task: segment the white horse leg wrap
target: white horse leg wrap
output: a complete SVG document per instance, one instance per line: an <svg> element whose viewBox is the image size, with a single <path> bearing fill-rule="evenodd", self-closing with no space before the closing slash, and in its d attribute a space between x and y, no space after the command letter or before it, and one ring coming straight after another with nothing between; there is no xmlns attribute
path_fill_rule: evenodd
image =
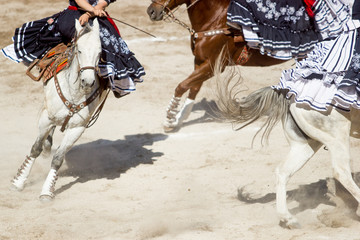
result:
<svg viewBox="0 0 360 240"><path fill-rule="evenodd" d="M181 98L173 96L173 98L172 98L166 111L167 111L167 117L170 118L174 118L178 111L178 108Z"/></svg>
<svg viewBox="0 0 360 240"><path fill-rule="evenodd" d="M167 113L166 119L163 125L167 128L171 128L176 126L176 123L174 126L174 122L176 122L176 116L178 113L178 107L180 103L181 99L182 98L173 96L168 106L166 111Z"/></svg>
<svg viewBox="0 0 360 240"><path fill-rule="evenodd" d="M40 196L48 196L51 198L53 198L54 197L55 185L57 178L57 172L55 169L51 169L43 185L42 190Z"/></svg>
<svg viewBox="0 0 360 240"><path fill-rule="evenodd" d="M187 98L186 98L185 102L182 108L179 112L176 117L176 121L179 126L179 124L181 125L183 121L187 119L189 116L191 112L194 105L194 100Z"/></svg>
<svg viewBox="0 0 360 240"><path fill-rule="evenodd" d="M32 167L35 160L36 159L28 156L27 155L25 160L19 169L17 174L11 182L18 190L23 190L25 183L30 173Z"/></svg>

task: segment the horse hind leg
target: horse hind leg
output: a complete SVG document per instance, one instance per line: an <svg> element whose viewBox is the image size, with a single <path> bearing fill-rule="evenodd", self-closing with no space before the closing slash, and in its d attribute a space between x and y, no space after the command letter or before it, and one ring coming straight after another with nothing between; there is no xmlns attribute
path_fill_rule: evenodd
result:
<svg viewBox="0 0 360 240"><path fill-rule="evenodd" d="M319 142L308 138L299 128L296 124L291 115L290 114L284 124L285 135L290 145L290 150L284 162L277 167L276 172L276 202L277 212L280 219L280 226L292 229L301 227L298 221L289 211L287 206L287 202L286 185L290 178L300 169L304 166L311 157L315 154L322 144Z"/></svg>
<svg viewBox="0 0 360 240"><path fill-rule="evenodd" d="M18 170L18 171L14 178L12 179L10 189L12 190L16 190L20 191L24 189L25 185L26 182L36 158L41 154L43 144L48 135L51 130L51 126L52 126L50 121L48 118L46 110L44 110L39 120L39 134L34 144L33 145L29 156L26 156L25 160L24 161Z"/></svg>
<svg viewBox="0 0 360 240"><path fill-rule="evenodd" d="M51 201L55 196L55 188L56 182L58 178L58 172L64 160L66 153L70 150L73 145L80 137L86 128L82 126L81 127L69 128L66 131L63 139L59 147L53 157L51 164L51 168L43 185L39 198L42 201Z"/></svg>
<svg viewBox="0 0 360 240"><path fill-rule="evenodd" d="M356 213L360 218L360 189L357 185L352 177L351 172L350 163L349 136L343 136L344 138L347 137L348 140L338 141L334 142L334 144L329 143L327 146L329 149L331 156L333 167L334 178L338 180L349 192L357 201L359 204ZM338 139L342 139L341 137Z"/></svg>
<svg viewBox="0 0 360 240"><path fill-rule="evenodd" d="M309 129L312 133L316 134L317 138L325 144L328 148L330 153L332 163L333 171L334 178L338 180L349 192L358 202L358 208L356 214L360 217L360 189L355 182L353 178L351 173L350 160L350 136L351 122L343 115L337 111L332 111L330 115L326 116L318 115L318 120L319 122L327 120L323 126L328 126L325 131L318 128ZM324 120L321 119L322 116Z"/></svg>

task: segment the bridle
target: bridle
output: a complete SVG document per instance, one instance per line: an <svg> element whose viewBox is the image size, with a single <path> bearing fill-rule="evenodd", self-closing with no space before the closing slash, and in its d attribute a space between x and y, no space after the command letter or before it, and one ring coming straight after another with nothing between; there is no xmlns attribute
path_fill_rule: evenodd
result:
<svg viewBox="0 0 360 240"><path fill-rule="evenodd" d="M166 2L164 3L162 3L157 0L150 0L153 2L151 3L157 4L163 7L164 10L166 9L167 11L163 11L163 15L164 13L170 21L174 22L187 29L192 36L196 33L194 29L193 29L188 25L184 22L175 17L175 13L179 7L174 10L174 11L169 8L168 5L173 1L175 5L180 6L180 4L177 4L177 0L166 0ZM189 4L189 6L185 9L187 10L193 6L198 2L202 0L196 0L193 3Z"/></svg>
<svg viewBox="0 0 360 240"><path fill-rule="evenodd" d="M228 35L232 34L228 27L216 29L212 29L204 31L197 32L187 24L175 17L174 13L179 7L173 11L167 6L174 1L174 5L181 6L175 2L178 0L169 0L168 0L164 3L159 2L159 0L151 0L153 4L157 4L163 7L163 15L166 15L170 21L174 22L180 25L188 30L191 36L193 46L197 45L196 44L196 40L199 39L207 37L211 37L217 35ZM244 45L242 50L236 62L235 63L240 65L244 65L249 59L251 55L246 45ZM195 1L187 6L186 10L187 10L192 7L201 0L195 0ZM244 42L243 36L242 38L242 42Z"/></svg>
<svg viewBox="0 0 360 240"><path fill-rule="evenodd" d="M60 98L69 111L63 123L61 128L61 132L65 131L66 126L73 115L81 110L90 104L100 95L102 86L99 86L91 95L91 96L84 101L78 104L73 103L66 98L63 93L59 84L57 76L56 67L54 73L54 79L56 90ZM77 41L81 36L83 29L79 34L75 36L70 47L65 53L68 57L68 63L67 68L71 64L74 58L76 58L80 66L80 63L78 57L78 51L76 51ZM80 74L85 70L94 70L94 77L99 71L98 66L88 66L82 67L78 66L78 70L77 71L78 75L77 80ZM96 120L105 102L106 98L104 100L98 108L95 114L91 118L86 127L92 126Z"/></svg>
<svg viewBox="0 0 360 240"><path fill-rule="evenodd" d="M168 6L171 1L172 0L168 0L164 3L162 3L156 0L151 0L151 2L157 4L161 6L165 9L165 8L169 8L166 6ZM176 0L174 0L174 1L176 5Z"/></svg>
<svg viewBox="0 0 360 240"><path fill-rule="evenodd" d="M77 46L77 42L80 37L84 34L84 28L77 34L75 34L74 38L73 38L71 47L74 49L72 49L72 53L73 59L75 54L77 60L79 64L78 71L78 75L79 75L85 70L93 70L95 75L96 74L100 71L99 70L98 66L90 66L80 67L80 62L78 56L78 51L76 50ZM71 64L71 61L70 62Z"/></svg>
<svg viewBox="0 0 360 240"><path fill-rule="evenodd" d="M168 10L171 10L168 7L168 6L172 0L167 0L164 4L160 3L156 0L150 0L154 3L162 6ZM190 4L189 5L186 9L186 10L190 8L198 2L201 0L197 0L192 3ZM175 4L176 5L180 5L176 3L177 1L178 0L173 0Z"/></svg>
<svg viewBox="0 0 360 240"><path fill-rule="evenodd" d="M150 0L155 4L157 4L163 7L164 10L166 9L167 11L163 11L163 15L164 13L170 21L176 23L185 28L188 30L192 38L193 44L195 44L195 40L199 38L208 37L216 35L224 34L228 34L230 33L228 29L227 28L215 29L201 32L197 32L187 24L176 17L175 16L174 12L176 12L178 8L177 8L173 11L167 6L172 2L170 1L174 1L174 4L179 6L180 5L175 2L178 0L168 0L164 3L162 3L157 0ZM195 1L187 6L186 10L187 10L193 6L201 0L195 0Z"/></svg>

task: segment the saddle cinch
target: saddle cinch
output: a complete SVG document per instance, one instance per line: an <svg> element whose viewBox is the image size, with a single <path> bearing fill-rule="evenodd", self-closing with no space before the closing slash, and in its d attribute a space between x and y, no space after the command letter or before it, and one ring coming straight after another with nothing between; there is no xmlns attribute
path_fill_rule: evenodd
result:
<svg viewBox="0 0 360 240"><path fill-rule="evenodd" d="M39 81L42 77L44 84L48 80L53 76L55 71L58 73L63 69L68 66L69 58L69 46L61 43L55 47L48 51L45 56L41 59L35 59L27 69L26 73L29 77L35 81ZM35 66L38 71L38 75L36 77L32 72Z"/></svg>

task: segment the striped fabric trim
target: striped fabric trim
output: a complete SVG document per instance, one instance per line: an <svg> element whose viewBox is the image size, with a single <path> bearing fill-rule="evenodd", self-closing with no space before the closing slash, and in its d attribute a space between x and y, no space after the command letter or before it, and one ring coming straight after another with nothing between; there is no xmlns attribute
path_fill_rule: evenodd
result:
<svg viewBox="0 0 360 240"><path fill-rule="evenodd" d="M336 72L343 71L349 68L353 54L353 52L354 46L356 42L356 38L357 30L355 29L356 30L348 31L344 32L343 34L338 37L330 49L330 52L327 57L323 60L322 65L325 70L329 72Z"/></svg>
<svg viewBox="0 0 360 240"><path fill-rule="evenodd" d="M20 27L17 33L16 32L16 36L18 39L16 47L15 45L15 50L18 55L25 60L29 62L31 62L37 58L37 57L32 54L27 53L27 52L24 46L24 39L26 31L27 28L33 26L33 22L29 22L23 25L26 25L21 27Z"/></svg>
<svg viewBox="0 0 360 240"><path fill-rule="evenodd" d="M16 54L15 53L13 45L10 45L2 49L1 50L1 51L5 57L13 61L18 63L22 62L22 60L17 58Z"/></svg>

